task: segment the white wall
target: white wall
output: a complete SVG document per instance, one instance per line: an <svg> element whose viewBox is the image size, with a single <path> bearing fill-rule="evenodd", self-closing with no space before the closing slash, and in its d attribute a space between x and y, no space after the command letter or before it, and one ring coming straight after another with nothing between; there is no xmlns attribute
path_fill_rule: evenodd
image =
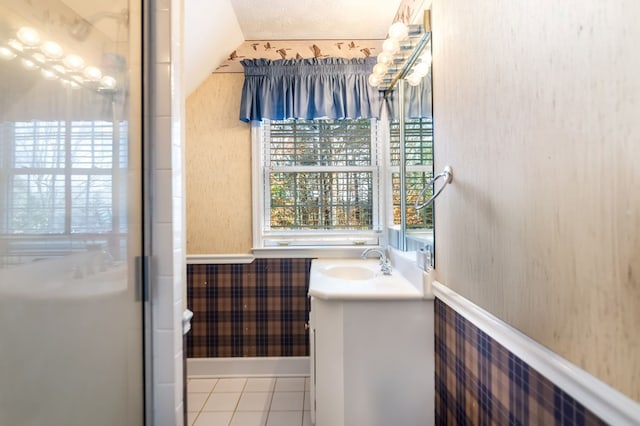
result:
<svg viewBox="0 0 640 426"><path fill-rule="evenodd" d="M640 103L639 2L632 0L541 0L475 2L470 0L434 0L432 7L433 42L434 118L437 171L449 164L454 168L454 182L436 202L437 267L439 279L452 289L634 399L640 401L640 326Z"/></svg>
<svg viewBox="0 0 640 426"><path fill-rule="evenodd" d="M184 47L184 92L186 96L194 91L229 55L235 49L242 44L244 38L230 0L185 0L184 5L185 38Z"/></svg>

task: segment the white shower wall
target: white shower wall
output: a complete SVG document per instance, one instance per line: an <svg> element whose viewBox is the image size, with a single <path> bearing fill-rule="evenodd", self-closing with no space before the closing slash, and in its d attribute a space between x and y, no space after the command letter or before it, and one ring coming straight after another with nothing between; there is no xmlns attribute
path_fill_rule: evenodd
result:
<svg viewBox="0 0 640 426"><path fill-rule="evenodd" d="M186 281L183 158L183 136L184 98L183 94L181 46L182 42L182 16L183 4L181 0L159 0L151 3L151 33L150 42L153 55L150 67L154 75L150 89L150 128L152 193L151 216L152 248L152 277L151 282L153 342L152 362L153 376L152 412L154 426L179 426L183 424L183 357L182 316L186 299L184 295Z"/></svg>

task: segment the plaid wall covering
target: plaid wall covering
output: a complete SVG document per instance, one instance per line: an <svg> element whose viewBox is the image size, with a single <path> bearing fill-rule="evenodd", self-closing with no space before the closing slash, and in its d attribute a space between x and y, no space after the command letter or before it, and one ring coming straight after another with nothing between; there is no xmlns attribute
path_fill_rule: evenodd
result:
<svg viewBox="0 0 640 426"><path fill-rule="evenodd" d="M191 358L208 357L309 356L308 335L304 326L308 319L309 306L307 297L311 259L257 259L250 264L187 265L187 288L188 308L193 311L192 329L187 336L187 356Z"/></svg>
<svg viewBox="0 0 640 426"><path fill-rule="evenodd" d="M435 418L438 425L605 425L599 418L551 382L495 341L440 300L435 300Z"/></svg>

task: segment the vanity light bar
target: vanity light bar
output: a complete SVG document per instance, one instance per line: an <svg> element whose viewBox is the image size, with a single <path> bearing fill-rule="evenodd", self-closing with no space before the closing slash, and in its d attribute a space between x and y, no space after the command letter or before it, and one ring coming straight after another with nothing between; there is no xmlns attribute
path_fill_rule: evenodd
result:
<svg viewBox="0 0 640 426"><path fill-rule="evenodd" d="M383 42L382 52L378 56L378 62L368 80L370 85L378 87L380 91L388 92L394 87L398 80L402 79L409 75L406 80L412 85L417 85L428 72L431 64L430 56L423 59L421 52L430 39L430 11L426 10L424 14L422 25L406 25L400 22L393 23L388 32L389 37Z"/></svg>
<svg viewBox="0 0 640 426"><path fill-rule="evenodd" d="M99 92L113 92L117 90L117 80L112 76L104 75L99 68L92 66L86 66L84 59L76 54L65 54L64 49L56 41L47 40L43 41L38 31L30 27L21 27L16 33L16 38L10 39L0 47L0 58L6 60L12 60L19 57L23 66L29 70L40 69L44 78L48 80L60 80L63 86L74 88L86 87Z"/></svg>

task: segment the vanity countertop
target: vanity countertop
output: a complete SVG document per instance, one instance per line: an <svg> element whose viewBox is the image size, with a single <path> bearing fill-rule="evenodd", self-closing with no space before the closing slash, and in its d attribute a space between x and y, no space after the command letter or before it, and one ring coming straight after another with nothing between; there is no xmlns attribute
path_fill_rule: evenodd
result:
<svg viewBox="0 0 640 426"><path fill-rule="evenodd" d="M391 275L385 275L381 273L378 259L355 259L333 258L322 258L312 260L310 276L309 295L317 298L326 299L377 300L422 299L423 295L421 291L397 271L393 270Z"/></svg>

